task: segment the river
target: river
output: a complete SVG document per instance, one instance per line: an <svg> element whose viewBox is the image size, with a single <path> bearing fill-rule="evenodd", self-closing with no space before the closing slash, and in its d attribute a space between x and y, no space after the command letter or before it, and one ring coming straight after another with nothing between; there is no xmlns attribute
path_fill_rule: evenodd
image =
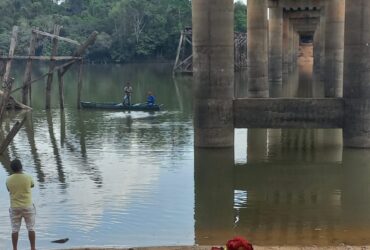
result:
<svg viewBox="0 0 370 250"><path fill-rule="evenodd" d="M221 245L234 235L241 235L258 245L307 245L370 244L370 150L342 149L342 130L278 129L236 129L235 150L202 150L193 148L192 103L192 84L190 76L179 76L173 79L171 73L171 66L166 64L132 64L128 65L85 65L82 99L88 101L122 101L122 83L130 81L134 89L133 102L144 102L147 91L153 91L159 103L164 104L164 110L153 114L144 112L121 112L76 110L77 69L66 74L65 83L66 109L59 111L57 85L53 85L52 110L44 111L44 83L35 83L32 89L32 102L33 110L28 116L26 123L7 150L0 158L0 196L0 249L11 249L10 226L8 212L9 202L5 181L10 172L9 165L10 160L17 157L23 161L25 171L32 175L37 184L33 191L37 214L36 228L38 249L54 249L78 246L140 246L210 244ZM272 88L273 96L320 96L323 90L319 82L313 84L310 67L301 67L285 78L286 84L281 88ZM9 118L4 123L0 136L10 129L16 119L21 119L24 113L9 113ZM242 96L245 92L245 74L237 74L236 96ZM27 248L28 242L24 224L20 234L20 249ZM49 242L60 238L70 238L63 246ZM23 68L19 66L15 71L21 80ZM47 69L39 65L36 75L43 73Z"/></svg>

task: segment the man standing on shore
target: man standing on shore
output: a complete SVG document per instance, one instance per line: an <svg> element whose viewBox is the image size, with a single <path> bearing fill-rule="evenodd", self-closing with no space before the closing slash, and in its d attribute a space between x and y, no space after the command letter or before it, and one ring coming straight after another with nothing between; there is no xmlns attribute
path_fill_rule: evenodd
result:
<svg viewBox="0 0 370 250"><path fill-rule="evenodd" d="M31 176L23 172L22 164L20 160L16 159L10 163L13 174L7 178L6 185L10 195L10 207L9 211L10 215L12 230L12 238L13 250L17 250L19 230L20 230L22 218L24 218L28 232L29 241L30 241L31 250L36 250L35 246L36 236L34 229L36 211L32 201L32 194L31 190L34 186L33 180Z"/></svg>

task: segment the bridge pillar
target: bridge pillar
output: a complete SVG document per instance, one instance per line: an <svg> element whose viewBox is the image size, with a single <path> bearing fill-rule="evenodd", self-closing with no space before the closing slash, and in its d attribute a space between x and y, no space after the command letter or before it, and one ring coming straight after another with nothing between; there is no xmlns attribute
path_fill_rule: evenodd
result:
<svg viewBox="0 0 370 250"><path fill-rule="evenodd" d="M320 66L320 62L321 64L320 59L321 48L320 25L316 30L314 34L313 41L313 56L314 58L313 69L315 73L319 72Z"/></svg>
<svg viewBox="0 0 370 250"><path fill-rule="evenodd" d="M254 98L263 98L269 96L268 71L268 31L267 14L268 0L249 0L247 8L247 31L248 35L247 38L247 57L248 79L248 96Z"/></svg>
<svg viewBox="0 0 370 250"><path fill-rule="evenodd" d="M269 17L269 83L274 84L282 85L282 73L283 63L282 59L283 53L282 54L283 44L283 12L282 8L278 6L273 6L275 7L269 9L270 16Z"/></svg>
<svg viewBox="0 0 370 250"><path fill-rule="evenodd" d="M325 78L325 41L326 41L325 37L326 31L325 33L326 27L326 7L325 3L322 3L320 13L319 34L320 32L320 70L319 75L320 81L322 81L323 82Z"/></svg>
<svg viewBox="0 0 370 250"><path fill-rule="evenodd" d="M286 13L283 17L283 74L288 74L289 72L289 31L290 23L289 18L287 14Z"/></svg>
<svg viewBox="0 0 370 250"><path fill-rule="evenodd" d="M193 60L194 102L194 143L196 147L232 147L234 143L233 111L234 83L234 41L233 18L233 0L214 0L210 1L198 0L192 0L193 46Z"/></svg>
<svg viewBox="0 0 370 250"><path fill-rule="evenodd" d="M294 62L293 58L294 50L294 30L293 25L294 24L290 23L289 30L289 56L289 61L288 59L289 65L289 69L292 71L294 67Z"/></svg>
<svg viewBox="0 0 370 250"><path fill-rule="evenodd" d="M370 148L370 59L370 25L370 0L346 0L345 10L346 16L345 28L344 73L344 90L345 112L343 132L344 146L349 147L366 148Z"/></svg>
<svg viewBox="0 0 370 250"><path fill-rule="evenodd" d="M326 27L325 34L326 32L325 55L325 97L343 97L343 67L344 45L344 32L345 10L345 0L331 0L326 2Z"/></svg>

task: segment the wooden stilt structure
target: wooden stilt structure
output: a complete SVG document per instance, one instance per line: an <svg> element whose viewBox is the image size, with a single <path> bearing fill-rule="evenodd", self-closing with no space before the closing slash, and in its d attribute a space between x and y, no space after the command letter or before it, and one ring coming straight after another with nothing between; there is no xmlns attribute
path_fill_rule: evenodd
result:
<svg viewBox="0 0 370 250"><path fill-rule="evenodd" d="M192 74L193 71L192 66L192 57L193 59L192 50L192 28L185 28L181 33L178 47L175 61L173 69L173 74L177 73ZM235 67L235 71L239 71L247 67L247 37L246 33L236 32L235 31L234 36L235 56L234 54L235 62L234 60Z"/></svg>
<svg viewBox="0 0 370 250"><path fill-rule="evenodd" d="M32 109L26 104L31 103L31 88L32 84L47 77L46 82L45 108L50 110L51 96L51 92L54 72L56 71L58 75L59 89L60 108L64 110L64 75L76 61L79 61L79 71L77 85L77 97L78 109L81 97L83 65L82 61L82 57L87 48L95 42L98 32L93 32L85 42L81 44L71 39L59 36L61 26L56 25L52 34L36 29L32 29L28 56L19 56L14 54L17 41L18 27L14 26L13 28L8 56L0 56L0 75L3 89L0 93L1 100L0 105L0 127L4 116L4 111L9 108L28 109ZM26 67L23 78L22 86L16 89L12 90L12 86L14 79L10 77L12 60L27 60ZM52 38L52 50L50 56L35 56L36 45L39 36L48 37ZM34 60L45 61L50 61L48 72L36 79L31 80L32 72L32 63ZM2 154L24 123L25 117L21 122L17 121L8 135L0 144L0 154ZM58 41L63 41L78 46L72 56L57 56ZM20 103L13 98L11 94L22 89L22 103ZM60 61L68 61L58 67L56 63Z"/></svg>

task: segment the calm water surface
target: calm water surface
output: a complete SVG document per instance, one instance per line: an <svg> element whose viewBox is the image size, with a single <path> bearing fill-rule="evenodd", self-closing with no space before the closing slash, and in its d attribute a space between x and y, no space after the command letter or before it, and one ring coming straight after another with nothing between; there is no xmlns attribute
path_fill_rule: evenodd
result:
<svg viewBox="0 0 370 250"><path fill-rule="evenodd" d="M133 101L142 103L148 90L154 91L158 102L165 104L165 111L156 113L92 111L76 109L76 75L73 71L66 76L66 99L67 107L63 113L58 109L56 84L53 95L53 109L49 112L44 111L44 91L42 83L36 83L32 90L34 111L28 115L27 122L0 160L0 196L0 249L11 249L10 224L8 216L8 195L4 182L10 172L8 163L16 156L25 163L25 170L33 176L37 183L34 192L34 199L37 209L37 238L39 249L61 249L49 241L67 237L71 239L62 247L85 246L132 246L206 244L223 244L233 235L242 235L259 245L307 245L370 244L370 150L342 150L342 130L293 130L239 129L235 131L235 150L194 150L193 145L191 78L182 76L172 80L170 65L139 64L121 66L85 66L83 99L90 101L121 101L122 82L130 80L134 88ZM272 96L321 96L322 84L312 81L310 68L303 68L286 77L284 88L272 88ZM21 113L12 113L0 132L1 136L10 129L15 119L25 115ZM238 75L236 93L240 97L245 93L244 75ZM28 247L24 225L20 235L21 250ZM46 70L40 66L38 74Z"/></svg>

